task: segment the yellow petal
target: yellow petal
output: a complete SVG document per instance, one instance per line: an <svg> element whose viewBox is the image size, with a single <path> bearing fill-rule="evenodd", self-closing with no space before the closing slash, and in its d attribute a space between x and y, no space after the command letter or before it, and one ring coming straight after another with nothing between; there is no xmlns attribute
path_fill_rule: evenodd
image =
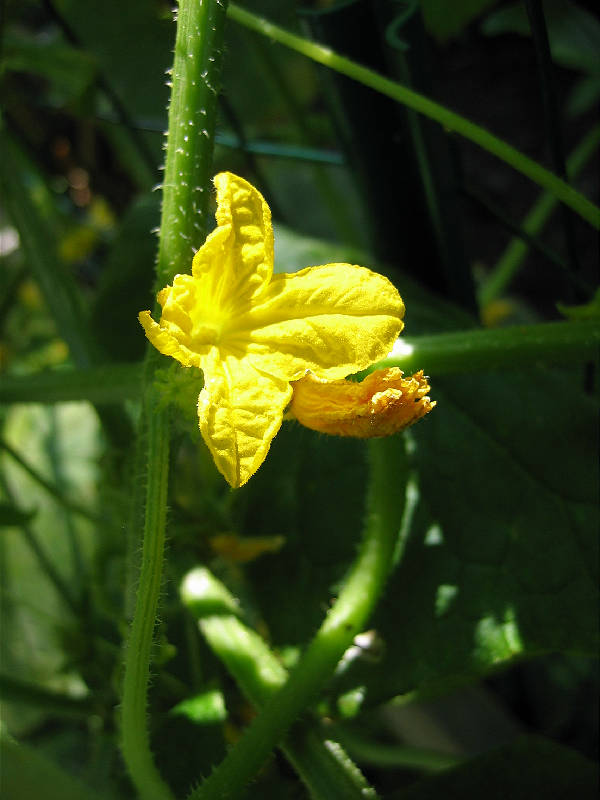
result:
<svg viewBox="0 0 600 800"><path fill-rule="evenodd" d="M198 362L198 355L192 352L175 337L171 332L160 325L153 320L148 310L138 313L138 319L145 331L147 337L152 344L160 353L172 357L181 363L184 367L195 366L201 366Z"/></svg>
<svg viewBox="0 0 600 800"><path fill-rule="evenodd" d="M196 254L193 261L192 272L195 279L207 275L211 282L211 302L222 306L245 305L269 282L273 268L273 235L270 210L262 195L246 180L228 172L215 175L214 181L217 191L217 209L216 213L217 227Z"/></svg>
<svg viewBox="0 0 600 800"><path fill-rule="evenodd" d="M391 435L411 425L426 414L436 405L427 395L430 389L428 382L421 371L405 379L401 370L394 367L374 371L361 382L342 380L330 382L321 380L312 375L308 375L293 384L294 391L288 414L309 428L328 434L361 438L371 438Z"/></svg>
<svg viewBox="0 0 600 800"><path fill-rule="evenodd" d="M346 264L330 264L306 269L296 273L274 275L270 283L248 312L233 319L224 333L221 346L239 355L245 354L252 363L265 372L287 380L299 379L308 369L321 378L335 379L363 369L388 354L403 326L404 304L395 287L384 277L365 268Z"/></svg>
<svg viewBox="0 0 600 800"><path fill-rule="evenodd" d="M219 470L233 488L243 486L262 464L268 452L272 440L280 428L284 410L290 399L292 390L288 383L259 372L243 360L238 360L230 356L221 361L216 354L204 363L204 377L205 385L198 399L198 413L200 430Z"/></svg>

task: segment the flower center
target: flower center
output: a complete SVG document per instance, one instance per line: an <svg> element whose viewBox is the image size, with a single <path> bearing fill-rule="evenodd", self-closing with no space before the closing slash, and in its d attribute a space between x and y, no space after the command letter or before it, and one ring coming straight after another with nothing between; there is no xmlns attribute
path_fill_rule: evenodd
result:
<svg viewBox="0 0 600 800"><path fill-rule="evenodd" d="M204 321L201 323L195 324L191 333L191 340L192 348L194 349L208 345L217 345L221 339L222 331L222 327L214 323L208 323Z"/></svg>

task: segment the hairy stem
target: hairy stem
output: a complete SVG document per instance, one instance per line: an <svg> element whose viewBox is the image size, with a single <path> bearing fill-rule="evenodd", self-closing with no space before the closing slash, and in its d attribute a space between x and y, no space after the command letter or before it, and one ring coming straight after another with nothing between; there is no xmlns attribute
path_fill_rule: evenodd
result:
<svg viewBox="0 0 600 800"><path fill-rule="evenodd" d="M181 0L179 4L169 120L156 284L158 290L179 271L187 271L195 248L199 247L205 235L217 94L226 6L219 0ZM153 759L146 716L151 651L160 591L164 549L168 476L169 433L167 414L156 407L154 376L161 357L152 350L146 359L145 374L146 429L148 458L144 534L139 582L130 636L126 652L121 721L122 752L132 780L142 800L164 800L171 797L171 792L161 777ZM135 508L129 519L136 520ZM131 558L135 547L128 547Z"/></svg>
<svg viewBox="0 0 600 800"><path fill-rule="evenodd" d="M397 366L406 372L413 372L419 368L432 375L455 374L524 368L545 365L580 363L597 357L600 340L600 320L557 322L484 330L471 330L402 339L397 343L397 351L390 357L373 365L366 373L384 367Z"/></svg>
<svg viewBox="0 0 600 800"><path fill-rule="evenodd" d="M213 651L223 662L248 700L258 709L285 684L288 677L287 671L259 634L240 619L237 601L223 584L206 568L200 567L188 572L182 584L181 596L184 603L198 620L200 630ZM312 800L363 800L376 797L374 790L369 786L358 768L316 720L308 719L295 725L280 746L309 791Z"/></svg>
<svg viewBox="0 0 600 800"><path fill-rule="evenodd" d="M224 760L203 784L189 795L188 800L214 800L225 797L233 799L241 794L249 781L254 777L272 750L284 737L290 726L313 699L320 688L327 682L345 651L364 626L382 591L395 555L403 510L402 504L398 502L398 480L400 475L406 474L402 441L397 438L374 440L370 443L370 481L367 502L367 516L360 550L339 594L319 630L284 686L268 699L262 711ZM400 456L402 464L396 463Z"/></svg>

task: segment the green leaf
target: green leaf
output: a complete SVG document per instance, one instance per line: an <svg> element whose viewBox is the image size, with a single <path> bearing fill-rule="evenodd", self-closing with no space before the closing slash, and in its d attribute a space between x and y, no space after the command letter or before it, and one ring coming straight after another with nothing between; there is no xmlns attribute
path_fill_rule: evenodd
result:
<svg viewBox="0 0 600 800"><path fill-rule="evenodd" d="M0 748L2 767L2 792L5 800L29 800L42 797L46 800L100 800L101 796L93 789L68 773L26 744L18 744L3 734L0 738Z"/></svg>
<svg viewBox="0 0 600 800"><path fill-rule="evenodd" d="M170 713L174 715L180 715L185 717L196 724L212 724L222 722L227 719L227 712L224 695L220 690L214 689L209 689L184 700L175 705Z"/></svg>
<svg viewBox="0 0 600 800"><path fill-rule="evenodd" d="M168 96L165 80L165 72L172 62L172 29L171 16L165 7L166 13L161 14L158 5L151 0L129 0L124 4L116 0L86 0L85 4L70 0L58 0L55 4L79 39L86 52L93 56L101 72L134 118L160 124L165 118ZM151 142L159 153L160 137L154 137Z"/></svg>
<svg viewBox="0 0 600 800"><path fill-rule="evenodd" d="M78 100L90 86L95 75L95 61L89 54L74 48L54 36L35 36L16 29L11 29L4 34L3 55L3 69L32 73L50 82L53 92L57 95L54 100L59 101L63 98L67 100Z"/></svg>
<svg viewBox="0 0 600 800"><path fill-rule="evenodd" d="M598 646L597 605L597 512L596 405L578 389L575 378L539 371L526 374L484 375L432 381L432 394L439 406L413 430L419 499L406 554L373 623L387 645L387 656L381 665L356 664L345 675L343 688L367 684L367 698L373 703L415 690L423 694L440 691L496 669L512 660L551 652L595 654Z"/></svg>
<svg viewBox="0 0 600 800"><path fill-rule="evenodd" d="M422 11L426 28L438 40L444 42L459 34L462 30L488 7L493 4L496 0L462 0L458 2L449 3L444 0L421 0Z"/></svg>
<svg viewBox="0 0 600 800"><path fill-rule="evenodd" d="M378 702L416 689L424 695L484 675L513 660L553 651L595 654L597 641L595 573L598 520L596 508L595 403L580 390L577 376L538 370L450 378L430 377L437 408L410 432L414 443L415 491L419 493L407 550L372 623L385 643L386 654L379 664L358 659L339 681L339 691L365 685L367 701ZM297 642L312 633L344 565L351 558L363 510L364 471L362 443L315 435L289 424L276 438L266 463L237 501L249 504L244 523L249 530L286 535L286 544L279 555L266 557L249 567L258 603L277 643ZM396 279L407 306L407 331L427 332L468 327L470 317L431 297L402 276ZM330 260L346 260L347 252L315 241L297 245L293 233L278 230L278 269L287 269ZM351 260L361 264L361 254L354 253Z"/></svg>
<svg viewBox="0 0 600 800"><path fill-rule="evenodd" d="M561 314L570 319L575 320L600 319L600 288L598 288L589 302L574 306L568 306L557 302L557 307Z"/></svg>
<svg viewBox="0 0 600 800"><path fill-rule="evenodd" d="M389 800L438 800L442 798L467 800L484 797L488 800L532 800L562 800L569 797L585 800L596 798L598 789L598 771L596 765L576 752L545 739L533 736L524 736L511 745L492 751L450 770L423 779L407 789L389 795Z"/></svg>
<svg viewBox="0 0 600 800"><path fill-rule="evenodd" d="M568 116L574 117L594 107L600 98L600 76L596 75L592 76L587 76L578 81L573 87L568 97L566 107L566 112Z"/></svg>
<svg viewBox="0 0 600 800"><path fill-rule="evenodd" d="M600 71L600 61L597 56L600 45L600 23L595 15L574 3L566 0L547 0L544 5L552 57L557 64L568 68L580 70L591 75L598 75ZM519 2L500 9L489 16L482 25L483 32L490 36L506 33L515 33L526 36L531 34L525 6Z"/></svg>
<svg viewBox="0 0 600 800"><path fill-rule="evenodd" d="M30 522L35 515L36 511L23 511L13 504L0 502L0 527L19 526Z"/></svg>

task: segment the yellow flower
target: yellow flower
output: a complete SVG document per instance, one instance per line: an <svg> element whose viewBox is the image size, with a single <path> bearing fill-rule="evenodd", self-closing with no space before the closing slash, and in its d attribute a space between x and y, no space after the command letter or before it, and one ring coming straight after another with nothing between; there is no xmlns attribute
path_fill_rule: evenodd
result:
<svg viewBox="0 0 600 800"><path fill-rule="evenodd" d="M222 533L211 537L209 541L212 550L218 555L232 563L247 563L255 560L266 553L276 553L284 546L285 540L282 536L240 537L235 534Z"/></svg>
<svg viewBox="0 0 600 800"><path fill-rule="evenodd" d="M398 367L375 370L359 383L348 380L324 381L310 374L293 384L293 395L287 416L296 419L306 427L328 434L361 438L372 438L392 435L411 425L426 414L436 405L427 395L430 389L427 379L421 370L411 377L405 378Z"/></svg>
<svg viewBox="0 0 600 800"><path fill-rule="evenodd" d="M138 316L149 340L162 353L173 357L185 367L198 367L204 372L204 386L198 400L199 428L219 470L234 488L243 485L259 469L282 422L283 414L292 396L292 383L310 372L324 380L337 380L364 368L387 355L403 326L404 305L397 291L386 278L362 267L339 263L307 268L292 274L273 274L273 236L270 211L261 194L245 180L230 173L219 173L214 180L217 191L216 227L192 260L192 274L176 275L172 284L157 294L163 312L158 324L146 310Z"/></svg>

